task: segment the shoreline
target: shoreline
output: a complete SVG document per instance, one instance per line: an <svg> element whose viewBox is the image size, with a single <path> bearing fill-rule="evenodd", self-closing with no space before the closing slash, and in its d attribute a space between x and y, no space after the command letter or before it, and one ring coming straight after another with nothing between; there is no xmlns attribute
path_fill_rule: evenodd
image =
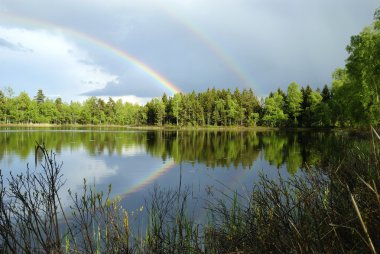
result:
<svg viewBox="0 0 380 254"><path fill-rule="evenodd" d="M134 130L132 129L139 130L245 130L266 131L279 130L279 128L271 127L257 126L253 127L239 126L174 126L170 125L158 126L137 126L115 125L100 125L84 124L86 125L78 124L49 124L45 123L37 124L31 123L33 124L0 124L0 128L7 127L33 128L122 128L128 130Z"/></svg>
<svg viewBox="0 0 380 254"><path fill-rule="evenodd" d="M0 128L4 128L8 127L13 128L28 128L26 129L35 128L47 128L78 129L83 128L106 129L113 129L113 128L129 130L137 130L154 131L158 130L169 131L201 131L205 130L216 131L348 131L357 132L370 131L369 127L361 128L345 127L325 127L321 128L315 127L297 127L299 128L291 127L280 128L278 127L256 126L249 127L245 126L175 126L171 125L157 126L138 126L116 125L104 125L82 124L54 124L42 123L20 124L7 124L1 123Z"/></svg>

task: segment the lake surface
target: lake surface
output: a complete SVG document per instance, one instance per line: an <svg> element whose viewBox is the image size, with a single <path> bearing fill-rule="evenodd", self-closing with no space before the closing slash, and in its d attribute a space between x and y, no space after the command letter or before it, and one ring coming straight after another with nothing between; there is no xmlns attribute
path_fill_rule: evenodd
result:
<svg viewBox="0 0 380 254"><path fill-rule="evenodd" d="M314 132L310 131L294 132L217 131L131 131L123 129L73 129L69 130L53 129L27 129L1 128L0 133L0 168L6 177L10 172L15 174L25 172L28 164L31 170L39 170L35 165L35 147L36 141L55 153L57 161L63 162L62 174L66 181L64 194L67 189L80 192L85 177L88 183L96 183L97 190L107 190L110 183L112 187L112 194L121 196L128 211L138 209L145 201L155 186L176 189L180 186L188 186L194 196L203 198L212 192L231 191L248 192L261 173L274 178L280 174L285 177L301 174L303 170L321 165L330 159L338 160L344 157L344 144L360 140L367 140L368 137L360 137L344 132ZM38 155L40 162L42 157Z"/></svg>

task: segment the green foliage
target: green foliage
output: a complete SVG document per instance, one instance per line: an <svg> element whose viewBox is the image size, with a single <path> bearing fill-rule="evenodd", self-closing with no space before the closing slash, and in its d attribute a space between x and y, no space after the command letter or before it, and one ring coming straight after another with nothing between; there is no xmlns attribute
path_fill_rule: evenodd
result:
<svg viewBox="0 0 380 254"><path fill-rule="evenodd" d="M251 89L245 89L240 92L238 88L232 93L230 89L208 89L204 92L197 93L193 92L187 94L179 93L171 97L164 94L160 99L154 98L144 106L134 105L120 101L115 102L111 97L107 102L95 97L89 98L82 103L77 102L65 103L59 97L54 101L46 97L40 88L32 101L24 91L15 97L12 88L8 87L0 95L0 122L5 123L36 123L112 125L151 125L162 126L166 125L185 126L253 126L260 125L274 127L334 127L378 125L380 117L380 10L377 10L374 16L375 21L373 25L367 27L359 34L351 37L351 41L347 48L348 55L345 68L336 70L333 74L333 80L330 89L326 84L321 93L319 89L314 90L308 85L300 89L299 85L294 82L288 85L287 93L280 89L259 101Z"/></svg>
<svg viewBox="0 0 380 254"><path fill-rule="evenodd" d="M289 115L289 119L291 119L293 125L297 126L298 122L297 119L299 116L301 112L302 106L301 108L302 98L302 93L299 88L298 84L294 82L293 82L288 86L286 102L287 106L287 110Z"/></svg>
<svg viewBox="0 0 380 254"><path fill-rule="evenodd" d="M22 173L5 178L0 171L0 249L2 253L204 253L336 253L375 253L380 248L379 221L380 206L379 193L379 139L373 138L373 147L368 146L368 140L358 139L349 147L338 137L340 144L329 148L338 152L344 149L343 160L327 157L327 165L321 162L306 167L302 172L291 177L283 176L281 172L274 178L264 169L255 181L251 190L244 189L243 194L235 190L222 190L210 191L205 204L208 221L197 220L196 211L199 198L192 194L191 187L165 190L155 188L145 205L134 211L125 211L121 197L110 199L111 185L106 193L98 191L84 180L83 188L80 193L69 192L71 206L64 208L60 194L65 182L61 169L63 164L57 162L54 154L39 145L35 149L37 158L43 167L36 170L29 169ZM287 166L291 174L300 164L302 151L298 145L300 135L321 135L315 132L297 133L286 140L275 140L275 135L261 133L268 138L260 142L254 132L237 142L237 136L224 131L223 135L235 144L223 149L236 158L241 158L237 149L248 146L255 147L262 143L271 144L277 151L273 161L281 161L280 154L285 155ZM136 142L146 142L146 137L140 137L143 133L128 133L137 137ZM214 147L229 142L220 139ZM140 223L144 215L148 224ZM335 131L330 133L331 138L338 135ZM321 145L322 152L330 147ZM108 146L110 142L109 136L105 140ZM377 132L373 131L374 137L379 137ZM244 148L242 153L249 154ZM257 157L261 150L257 148ZM92 133L77 133L87 135Z"/></svg>
<svg viewBox="0 0 380 254"><path fill-rule="evenodd" d="M18 96L14 97L12 88L7 88L5 92L0 91L0 122L10 124L14 123L19 124L44 123L59 124L86 124L131 125L146 124L146 117L139 117L139 111L142 107L138 105L134 105L128 102L124 103L120 100L115 102L111 97L106 104L101 98L91 97L82 103L78 102L64 103L61 98L53 100L44 96L42 90L39 90L37 96L32 100L27 93L21 92Z"/></svg>
<svg viewBox="0 0 380 254"><path fill-rule="evenodd" d="M156 98L155 98L146 104L147 112L147 123L150 125L155 125L162 126L164 122L163 123L165 116L165 104L160 99Z"/></svg>
<svg viewBox="0 0 380 254"><path fill-rule="evenodd" d="M375 14L375 23L371 26L365 27L361 33L351 37L350 43L347 47L347 51L349 55L346 61L345 69L339 69L334 73L333 90L334 110L335 116L341 125L349 125L361 126L371 124L378 124L380 117L379 83L380 77L380 29L378 15L378 9Z"/></svg>
<svg viewBox="0 0 380 254"><path fill-rule="evenodd" d="M280 93L276 92L275 92L272 97L267 97L265 100L264 113L263 120L268 126L277 127L283 126L285 122L288 118L288 115L284 113L283 109L284 107L284 102L285 104L283 97Z"/></svg>
<svg viewBox="0 0 380 254"><path fill-rule="evenodd" d="M40 104L44 103L45 99L45 96L42 90L43 89L39 89L36 96L34 98L37 103Z"/></svg>

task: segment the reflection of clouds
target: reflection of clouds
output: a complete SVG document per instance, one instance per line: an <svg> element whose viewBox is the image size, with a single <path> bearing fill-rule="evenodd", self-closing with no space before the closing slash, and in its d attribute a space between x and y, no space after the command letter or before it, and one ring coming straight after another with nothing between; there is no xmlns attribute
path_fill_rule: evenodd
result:
<svg viewBox="0 0 380 254"><path fill-rule="evenodd" d="M115 176L118 174L119 168L117 165L111 167L104 162L103 160L89 156L85 150L79 149L74 151L70 151L70 149L65 149L67 150L62 151L61 156L57 157L57 162L63 161L62 171L63 177L66 181L64 185L60 191L60 197L62 198L63 206L67 208L70 203L71 205L70 198L68 192L69 189L74 193L82 194L83 190L83 184L85 178L89 187L93 188L94 184L102 183L111 176Z"/></svg>
<svg viewBox="0 0 380 254"><path fill-rule="evenodd" d="M81 193L83 190L83 179L85 178L89 186L93 186L95 181L97 191L103 191L106 193L110 184L112 185L112 191L111 196L122 195L136 191L153 184L154 180L164 174L169 168L164 166L172 165L174 163L162 163L161 158L154 158L147 156L144 146L133 146L129 147L123 147L121 154L117 155L107 156L105 152L96 156L96 157L89 155L87 151L83 147L73 151L69 149L63 150L58 161L63 161L64 163L62 170L65 179L67 180L62 190L62 196L66 201L69 197L67 191L69 188L74 193L76 192Z"/></svg>
<svg viewBox="0 0 380 254"><path fill-rule="evenodd" d="M103 179L113 175L117 175L118 170L118 166L109 167L103 160L99 159L95 159L92 156L91 158L84 154L80 153L77 150L75 153L70 155L70 157L66 160L62 160L65 162L62 172L67 180L65 187L68 189L75 190L79 188L83 185L83 179L86 178L88 183L96 182L102 182ZM72 160L72 162L67 163L68 160Z"/></svg>
<svg viewBox="0 0 380 254"><path fill-rule="evenodd" d="M142 155L146 153L145 147L141 145L142 146L137 146L137 145L135 146L127 147L123 147L121 153L124 156L131 157L139 155Z"/></svg>
<svg viewBox="0 0 380 254"><path fill-rule="evenodd" d="M97 186L103 189L107 187L109 183L112 183L112 195L121 195L123 196L144 188L149 188L147 185L153 184L154 181L164 174L170 169L165 166L172 165L170 162L163 163L160 158L151 157L144 154L145 155L139 155L127 157L125 156L116 156L112 158L107 158L107 164L111 167L116 164L119 169L117 175L110 176L101 183L97 182Z"/></svg>

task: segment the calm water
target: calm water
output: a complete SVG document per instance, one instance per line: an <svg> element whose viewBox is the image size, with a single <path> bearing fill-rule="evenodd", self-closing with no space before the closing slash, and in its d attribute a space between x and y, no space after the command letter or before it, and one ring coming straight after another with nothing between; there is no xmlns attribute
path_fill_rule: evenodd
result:
<svg viewBox="0 0 380 254"><path fill-rule="evenodd" d="M31 170L35 170L34 159L34 148L37 141L56 153L57 160L63 162L62 172L67 180L64 188L80 192L84 177L91 183L95 181L97 188L105 190L112 184L112 194L123 196L123 202L128 209L137 209L142 205L155 185L165 188L178 188L180 180L182 186L188 186L196 197L204 197L207 192L229 190L248 191L261 172L276 178L279 173L286 177L301 173L305 168L323 164L328 159L339 159L344 153L342 144L355 140L366 139L343 132L263 132L173 131L130 131L114 129L87 129L77 130L41 129L36 130L3 128L0 132L0 168L4 174L25 172L28 163Z"/></svg>

